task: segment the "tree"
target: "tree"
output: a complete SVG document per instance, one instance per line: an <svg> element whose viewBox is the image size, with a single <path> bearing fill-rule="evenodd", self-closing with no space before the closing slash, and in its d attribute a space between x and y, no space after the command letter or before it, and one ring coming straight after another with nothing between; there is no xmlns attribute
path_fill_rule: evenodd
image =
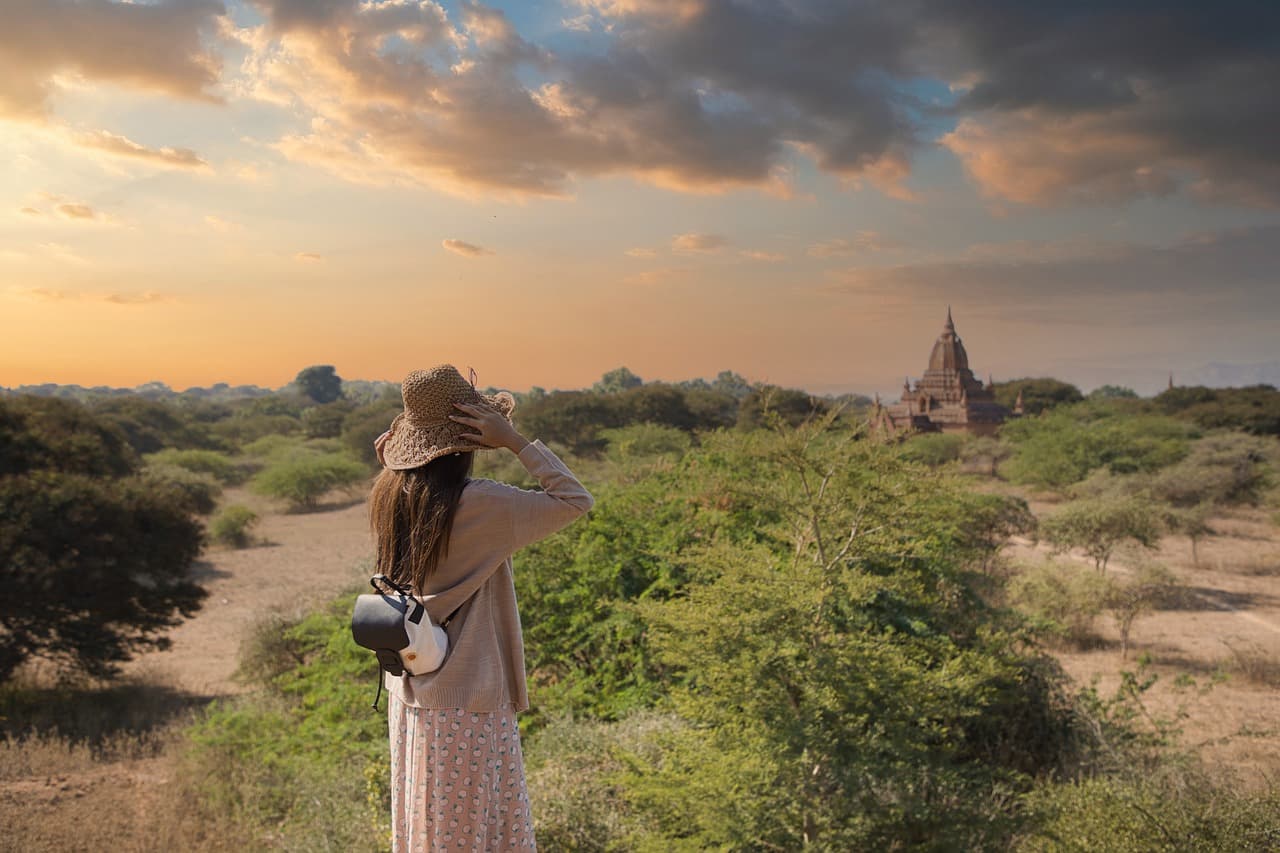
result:
<svg viewBox="0 0 1280 853"><path fill-rule="evenodd" d="M1137 620L1165 602L1175 593L1177 586L1174 576L1165 567L1152 563L1142 563L1132 577L1111 580L1103 604L1114 618L1120 635L1122 660L1126 659L1132 628Z"/></svg>
<svg viewBox="0 0 1280 853"><path fill-rule="evenodd" d="M342 381L332 365L314 365L302 369L295 378L295 382L302 393L313 401L320 404L330 403L342 397Z"/></svg>
<svg viewBox="0 0 1280 853"><path fill-rule="evenodd" d="M1121 543L1131 541L1148 548L1155 548L1162 530L1156 508L1149 501L1139 496L1103 496L1095 498L1084 498L1068 502L1040 523L1041 534L1059 554L1079 547L1094 560L1095 568L1101 573L1105 573L1109 559Z"/></svg>
<svg viewBox="0 0 1280 853"><path fill-rule="evenodd" d="M990 436L971 437L961 448L960 460L968 465L981 465L990 477L997 477L1000 464L1012 454L1013 450L1008 444Z"/></svg>
<svg viewBox="0 0 1280 853"><path fill-rule="evenodd" d="M1104 400L1125 399L1138 399L1139 395L1133 390L1129 388L1121 386L1106 384L1092 390L1088 395L1088 399L1100 399Z"/></svg>
<svg viewBox="0 0 1280 853"><path fill-rule="evenodd" d="M643 385L643 380L626 367L622 366L606 372L599 381L593 385L592 390L598 393L616 393Z"/></svg>
<svg viewBox="0 0 1280 853"><path fill-rule="evenodd" d="M837 850L930 848L944 838L959 850L985 847L1003 818L986 806L994 789L1057 759L1055 734L1067 731L1054 706L1051 670L1022 652L996 612L979 606L966 583L967 571L982 558L960 535L965 502L952 481L900 461L895 449L857 440L855 430L833 431L834 413L800 427L711 434L687 460L683 474L710 512L690 526L703 529L678 560L687 577L677 594L643 596L636 606L648 624L647 645L671 685L668 696L683 725L658 734L653 750L636 755L623 781L626 798L658 825L652 849Z"/></svg>
<svg viewBox="0 0 1280 853"><path fill-rule="evenodd" d="M202 541L201 525L191 516L186 496L171 487L135 477L137 458L120 431L79 405L57 400L20 399L0 401L0 600L0 680L31 656L46 656L66 664L67 670L108 677L137 649L167 645L162 631L194 612L205 593L189 576Z"/></svg>
<svg viewBox="0 0 1280 853"><path fill-rule="evenodd" d="M997 402L1010 409L1014 408L1018 394L1022 395L1024 412L1029 415L1035 415L1060 405L1075 403L1082 401L1084 397L1078 388L1072 384L1048 377L1040 378L1023 378L994 384L994 392Z"/></svg>
<svg viewBox="0 0 1280 853"><path fill-rule="evenodd" d="M763 427L777 421L794 427L825 414L829 409L823 401L801 390L781 388L774 386L763 386L753 390L740 401L738 413L738 426L747 429Z"/></svg>

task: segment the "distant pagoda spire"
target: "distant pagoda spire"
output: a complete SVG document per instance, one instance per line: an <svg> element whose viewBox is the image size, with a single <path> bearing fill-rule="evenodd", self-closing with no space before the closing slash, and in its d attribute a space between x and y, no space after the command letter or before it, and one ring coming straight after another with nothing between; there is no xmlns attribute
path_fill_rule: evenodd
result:
<svg viewBox="0 0 1280 853"><path fill-rule="evenodd" d="M1015 402L1013 412L1016 415L1020 415L1024 414L1024 407L1023 392L1020 387Z"/></svg>
<svg viewBox="0 0 1280 853"><path fill-rule="evenodd" d="M1168 384L1168 389L1171 390L1175 387L1174 384L1173 374L1172 371L1169 373Z"/></svg>

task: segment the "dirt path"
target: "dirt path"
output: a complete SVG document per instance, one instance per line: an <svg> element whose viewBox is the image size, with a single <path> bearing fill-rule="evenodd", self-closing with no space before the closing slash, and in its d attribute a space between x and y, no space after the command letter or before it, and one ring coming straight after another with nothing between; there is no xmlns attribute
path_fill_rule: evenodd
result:
<svg viewBox="0 0 1280 853"><path fill-rule="evenodd" d="M352 502L322 511L302 514L280 514L251 495L228 491L225 502L251 505L263 519L253 534L268 544L241 550L207 550L201 564L202 582L210 592L200 612L170 632L172 644L168 650L145 653L129 665L130 672L155 676L176 687L200 695L219 695L247 689L233 680L241 644L258 620L272 613L300 614L367 579L372 550L364 501Z"/></svg>
<svg viewBox="0 0 1280 853"><path fill-rule="evenodd" d="M210 593L201 610L171 632L171 648L142 655L127 666L126 672L203 698L226 695L251 688L234 680L241 644L258 620L272 613L300 614L367 579L367 564L372 554L363 501L338 503L315 513L285 515L254 496L231 490L225 501L252 506L263 519L254 534L265 543L245 550L210 549L201 560L199 577ZM0 850L43 851L167 851L176 849L231 850L235 840L209 836L168 789L176 777L175 760L161 731L161 755L95 761L86 749L39 741L0 749Z"/></svg>

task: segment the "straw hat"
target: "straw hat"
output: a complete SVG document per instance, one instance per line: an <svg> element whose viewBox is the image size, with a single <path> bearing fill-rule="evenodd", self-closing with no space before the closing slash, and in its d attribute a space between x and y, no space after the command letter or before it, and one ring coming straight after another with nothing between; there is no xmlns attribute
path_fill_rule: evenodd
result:
<svg viewBox="0 0 1280 853"><path fill-rule="evenodd" d="M515 405L514 397L504 391L492 396L480 394L452 365L444 364L429 369L411 372L401 384L405 410L393 420L382 448L382 457L386 467L395 470L413 469L448 453L486 449L461 436L472 431L470 426L450 420L448 416L461 413L452 404L463 403L493 409L509 420Z"/></svg>

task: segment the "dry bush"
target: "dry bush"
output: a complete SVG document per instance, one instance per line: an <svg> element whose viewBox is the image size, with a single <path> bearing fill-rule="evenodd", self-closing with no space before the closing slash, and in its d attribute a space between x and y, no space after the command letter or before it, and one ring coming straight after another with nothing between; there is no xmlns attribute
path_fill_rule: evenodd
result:
<svg viewBox="0 0 1280 853"><path fill-rule="evenodd" d="M1270 688L1280 688L1280 660L1272 653L1257 644L1246 647L1234 646L1224 641L1229 651L1228 655L1219 661L1219 668L1223 671L1240 678L1249 683Z"/></svg>
<svg viewBox="0 0 1280 853"><path fill-rule="evenodd" d="M1040 622L1051 638L1066 646L1081 649L1095 648L1101 641L1094 626L1106 603L1110 586L1105 577L1090 568L1075 564L1048 560L1025 567L1009 584L1009 598L1018 608Z"/></svg>
<svg viewBox="0 0 1280 853"><path fill-rule="evenodd" d="M1280 555L1272 554L1251 555L1230 561L1218 561L1218 566L1220 570L1236 574L1254 577L1275 577L1280 576Z"/></svg>

